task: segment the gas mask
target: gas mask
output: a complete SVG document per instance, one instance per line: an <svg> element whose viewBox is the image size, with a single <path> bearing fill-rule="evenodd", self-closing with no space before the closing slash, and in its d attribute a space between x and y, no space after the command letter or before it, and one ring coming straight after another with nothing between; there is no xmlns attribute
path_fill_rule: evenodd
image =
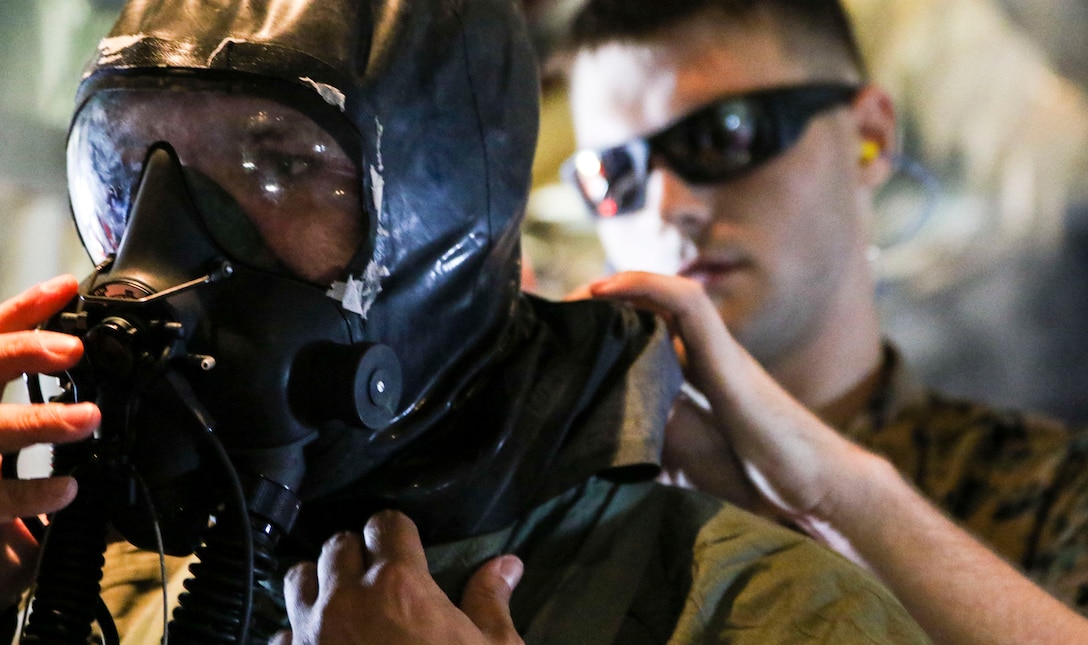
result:
<svg viewBox="0 0 1088 645"><path fill-rule="evenodd" d="M92 580L108 525L139 547L174 554L198 553L200 562L170 629L171 642L235 642L246 639L255 584L271 574L273 554L306 500L351 487L425 437L487 366L510 322L518 299L519 225L527 191L537 120L536 65L516 7L502 0L402 3L163 0L131 0L90 66L81 86L68 143L69 188L76 227L97 269L82 285L79 298L47 326L84 338L85 359L62 378L62 401L95 401L103 410L103 428L91 442L56 449L54 467L79 479L81 495L51 523L49 542L71 544L45 550L27 634L40 641L84 635L95 612L94 586L64 580Z"/></svg>
<svg viewBox="0 0 1088 645"><path fill-rule="evenodd" d="M225 449L240 472L298 491L305 474L303 448L327 423L338 422L365 432L385 429L395 414L401 386L399 364L388 346L360 341L359 317L349 317L325 291L367 243L367 220L359 198L358 169L334 136L297 110L268 99L190 83L152 89L114 88L93 93L74 119L69 142L70 189L76 225L98 269L83 287L79 304L59 319L59 330L84 336L86 359L71 375L73 396L99 401L110 424L104 430L132 448L135 464L149 460L143 476L178 481L180 464L195 462L193 446L161 447L185 440L184 423L194 415L177 412L199 405L218 429ZM192 470L196 481L180 490L199 491L197 483L209 475ZM167 544L168 552L189 552L194 545ZM190 507L194 504L171 500L161 508ZM167 539L187 533L180 529L163 531ZM350 142L345 125L338 139ZM125 535L140 547L154 546Z"/></svg>
<svg viewBox="0 0 1088 645"><path fill-rule="evenodd" d="M238 574L251 570L254 557L268 557L278 538L292 528L306 471L304 448L324 427L339 424L365 442L368 433L385 429L395 416L401 387L400 365L388 346L360 341L359 316L350 316L325 292L359 252L366 252L368 224L359 198L357 166L344 151L347 127L336 137L297 110L275 101L206 83L156 84L153 90L129 84L95 92L75 115L69 141L70 187L74 217L85 246L98 265L74 304L50 324L53 329L83 337L85 358L62 378L64 400L97 402L103 413L103 427L89 445L59 448L56 462L100 494L105 506L94 514L138 547L183 556L201 548L211 524L231 528L230 543L251 554ZM266 542L257 548L236 536L256 522ZM215 613L212 606L196 609L203 624Z"/></svg>

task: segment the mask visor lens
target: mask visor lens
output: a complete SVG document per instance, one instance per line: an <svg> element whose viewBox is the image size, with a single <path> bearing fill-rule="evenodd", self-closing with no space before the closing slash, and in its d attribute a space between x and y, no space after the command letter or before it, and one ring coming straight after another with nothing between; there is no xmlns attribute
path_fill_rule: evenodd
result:
<svg viewBox="0 0 1088 645"><path fill-rule="evenodd" d="M303 113L270 99L209 90L150 90L116 89L96 93L82 108L74 121L68 144L69 191L77 227L89 254L96 264L116 252L126 229L134 195L149 147L161 142L170 143L184 167L187 183L210 237L229 258L258 269L278 271L322 285L339 278L366 235L358 169L332 136Z"/></svg>

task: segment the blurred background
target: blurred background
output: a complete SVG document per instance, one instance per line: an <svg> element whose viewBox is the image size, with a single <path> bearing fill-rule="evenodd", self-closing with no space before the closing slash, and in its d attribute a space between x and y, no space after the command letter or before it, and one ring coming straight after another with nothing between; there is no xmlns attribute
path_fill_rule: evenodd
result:
<svg viewBox="0 0 1088 645"><path fill-rule="evenodd" d="M1088 7L1086 0L847 0L875 80L891 91L900 112L902 147L926 172L908 169L898 175L881 197L873 258L880 280L878 295L887 331L929 382L948 391L997 404L1042 410L1076 424L1088 422L1088 186ZM3 0L0 4L0 299L59 272L88 273L90 268L69 220L64 174L64 138L81 69L123 3L117 0ZM559 184L558 166L573 150L562 76L545 68L541 138L524 244L537 276L536 291L552 298L607 270L593 228L574 192ZM554 46L577 0L525 0L541 50ZM4 392L6 400L19 400L22 388L15 383Z"/></svg>

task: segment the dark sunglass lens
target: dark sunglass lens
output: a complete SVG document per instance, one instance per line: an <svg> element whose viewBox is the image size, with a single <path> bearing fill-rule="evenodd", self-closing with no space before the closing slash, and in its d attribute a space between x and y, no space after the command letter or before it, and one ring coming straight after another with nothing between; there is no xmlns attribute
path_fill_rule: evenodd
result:
<svg viewBox="0 0 1088 645"><path fill-rule="evenodd" d="M812 84L757 91L721 100L693 113L651 139L655 154L687 181L695 183L714 183L733 179L774 158L797 143L813 117L836 106L849 103L858 92L856 87L838 84Z"/></svg>
<svg viewBox="0 0 1088 645"><path fill-rule="evenodd" d="M686 178L695 182L717 181L735 174L749 166L754 160L754 155L759 135L758 110L745 100L739 99L719 103L692 115L664 133L657 141L658 149L668 163Z"/></svg>
<svg viewBox="0 0 1088 645"><path fill-rule="evenodd" d="M753 159L753 148L757 134L754 110L745 102L737 101L722 104L718 106L713 124L718 147L721 152L719 163L730 169L742 167L751 163Z"/></svg>

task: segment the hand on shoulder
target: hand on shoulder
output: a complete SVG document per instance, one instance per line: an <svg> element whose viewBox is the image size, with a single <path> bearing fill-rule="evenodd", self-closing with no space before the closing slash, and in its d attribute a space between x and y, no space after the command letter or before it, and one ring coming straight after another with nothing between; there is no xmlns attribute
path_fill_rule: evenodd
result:
<svg viewBox="0 0 1088 645"><path fill-rule="evenodd" d="M767 504L753 510L802 522L824 514L823 504L837 503L836 496L852 493L842 483L852 471L859 477L868 477L879 458L851 444L791 397L731 335L700 284L687 278L640 272L625 272L595 282L587 288L594 297L620 299L662 315L682 346L686 377L705 397L711 413L699 419L674 418L669 428L670 457L684 460L668 466L696 473L696 479L714 484L710 492L729 499L730 493L719 488L738 485L735 477L704 475L715 459L725 471L738 469L736 463ZM693 433L703 449L691 450ZM676 414L692 416L690 411L680 409ZM676 444L685 442L689 444L685 450Z"/></svg>

